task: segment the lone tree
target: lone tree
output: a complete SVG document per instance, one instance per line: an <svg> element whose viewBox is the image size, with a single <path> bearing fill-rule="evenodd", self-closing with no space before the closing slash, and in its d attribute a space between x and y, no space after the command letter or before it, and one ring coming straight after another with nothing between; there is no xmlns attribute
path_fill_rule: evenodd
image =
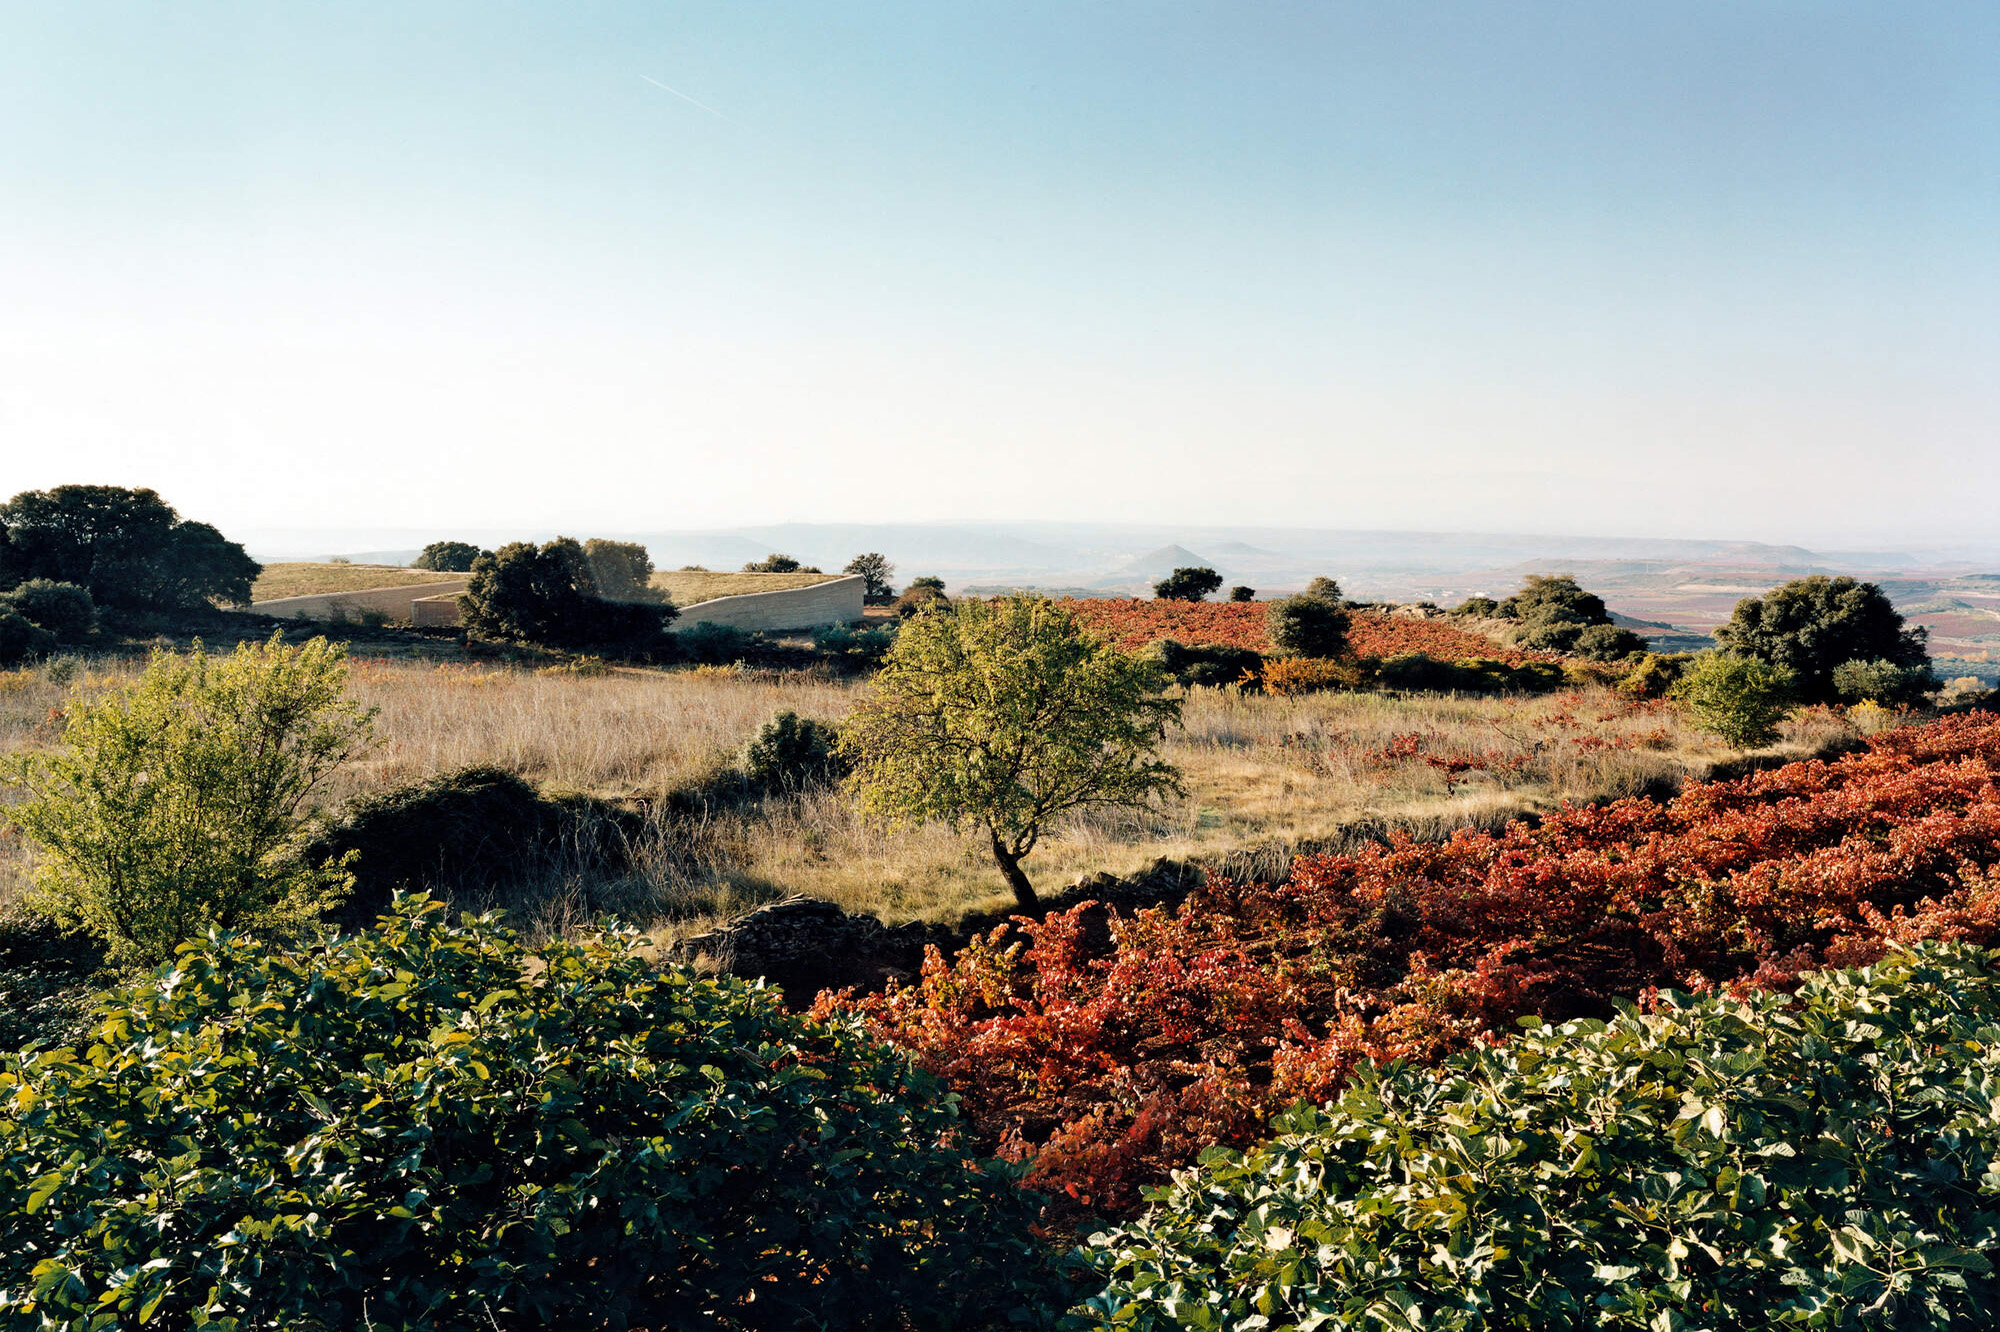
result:
<svg viewBox="0 0 2000 1332"><path fill-rule="evenodd" d="M1256 593L1255 589L1246 585L1238 585L1231 588L1229 598L1232 603L1246 603L1255 601Z"/></svg>
<svg viewBox="0 0 2000 1332"><path fill-rule="evenodd" d="M6 537L0 544L0 591L34 578L71 583L85 588L97 605L133 610L193 610L215 604L246 605L261 566L209 524L182 519L154 490L92 485L63 485L47 491L22 492L0 508L0 525Z"/></svg>
<svg viewBox="0 0 2000 1332"><path fill-rule="evenodd" d="M1696 728L1715 735L1736 748L1749 749L1764 747L1777 738L1779 726L1795 701L1796 676L1786 668L1775 666L1759 658L1721 650L1699 654L1669 689L1670 696L1683 705Z"/></svg>
<svg viewBox="0 0 2000 1332"><path fill-rule="evenodd" d="M1138 806L1157 794L1181 791L1179 771L1156 754L1167 725L1179 723L1181 702L1163 696L1159 669L1085 634L1072 613L1044 597L1019 595L992 602L968 599L908 621L874 681L874 694L843 725L840 751L855 769L848 783L865 811L894 823L941 822L985 831L996 864L1024 910L1038 906L1038 896L1021 866L1057 817L1088 806Z"/></svg>
<svg viewBox="0 0 2000 1332"><path fill-rule="evenodd" d="M1582 589L1572 575L1527 575L1519 591L1498 604L1497 613L1500 618L1519 620L1526 624L1565 622L1585 626L1612 623L1607 607L1601 598Z"/></svg>
<svg viewBox="0 0 2000 1332"><path fill-rule="evenodd" d="M666 599L664 593L650 583L655 568L644 544L592 538L584 543L584 550L595 580L598 596L611 601L658 604Z"/></svg>
<svg viewBox="0 0 2000 1332"><path fill-rule="evenodd" d="M856 555L844 568L843 573L864 577L864 600L870 604L887 604L894 596L894 589L890 581L894 573L894 565L877 551Z"/></svg>
<svg viewBox="0 0 2000 1332"><path fill-rule="evenodd" d="M819 568L802 565L796 558L780 553L772 553L763 560L745 563L742 572L765 573L820 572Z"/></svg>
<svg viewBox="0 0 2000 1332"><path fill-rule="evenodd" d="M582 546L572 538L563 537L539 547L527 542L512 542L475 562L467 591L459 597L464 627L483 636L561 648L598 648L641 652L658 644L676 611L673 606L607 601L600 596L591 564Z"/></svg>
<svg viewBox="0 0 2000 1332"><path fill-rule="evenodd" d="M1280 653L1301 657L1329 659L1344 655L1347 649L1347 633L1350 623L1350 615L1336 599L1313 595L1309 592L1272 602L1266 614L1268 638Z"/></svg>
<svg viewBox="0 0 2000 1332"><path fill-rule="evenodd" d="M1833 673L1848 662L1880 662L1914 671L1926 670L1930 663L1925 629L1907 629L1903 618L1878 586L1846 577L1813 576L1786 583L1761 597L1740 600L1730 621L1715 631L1716 640L1731 651L1752 656L1795 673L1803 702L1831 702L1840 695Z"/></svg>
<svg viewBox="0 0 2000 1332"><path fill-rule="evenodd" d="M412 567L441 572L469 572L475 560L484 552L475 544L459 541L430 542L413 562Z"/></svg>
<svg viewBox="0 0 2000 1332"><path fill-rule="evenodd" d="M300 834L314 798L337 766L371 746L373 713L347 700L344 650L320 638L290 647L276 634L259 648L241 644L230 656L156 654L140 680L107 696L72 701L64 712L64 750L15 758L5 773L26 795L8 814L40 851L31 902L60 923L79 927L104 940L116 962L153 965L171 958L176 945L209 930L302 926L347 890L352 879L340 863L313 863L301 853Z"/></svg>
<svg viewBox="0 0 2000 1332"><path fill-rule="evenodd" d="M1163 599L1198 602L1222 587L1223 577L1214 569L1203 567L1181 567L1153 585L1156 598Z"/></svg>

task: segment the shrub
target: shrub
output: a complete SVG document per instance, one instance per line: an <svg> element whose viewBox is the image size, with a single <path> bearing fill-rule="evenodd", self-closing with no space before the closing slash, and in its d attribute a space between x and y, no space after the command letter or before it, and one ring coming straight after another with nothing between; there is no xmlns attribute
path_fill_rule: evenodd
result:
<svg viewBox="0 0 2000 1332"><path fill-rule="evenodd" d="M1880 660L1914 670L1929 666L1925 629L1905 629L1904 620L1878 586L1846 577L1813 576L1784 584L1763 596L1740 601L1730 621L1715 631L1716 640L1727 650L1758 658L1794 674L1800 699L1807 702L1832 702L1839 696L1832 675L1843 662Z"/></svg>
<svg viewBox="0 0 2000 1332"><path fill-rule="evenodd" d="M177 944L214 928L300 927L341 895L350 883L344 868L300 855L299 838L314 795L338 765L370 746L373 714L345 700L346 669L343 650L321 638L290 647L276 634L260 648L242 644L228 657L157 652L139 681L95 700L73 698L64 711L64 751L16 757L5 773L26 795L8 814L39 850L31 903L63 924L79 927L106 942L114 961L151 965L167 959Z"/></svg>
<svg viewBox="0 0 2000 1332"><path fill-rule="evenodd" d="M774 991L656 968L625 935L597 932L530 951L489 916L449 926L440 904L406 897L380 928L293 952L229 934L183 952L172 972L111 996L86 1056L64 1051L16 1060L0 1110L0 1322L69 1328L134 1325L423 1329L538 1327L876 1328L891 1314L923 1328L1041 1308L1048 1275L1029 1227L1035 1206L998 1167L968 1161L949 1101L933 1081L848 1021L819 1023L785 1013Z"/></svg>
<svg viewBox="0 0 2000 1332"><path fill-rule="evenodd" d="M1843 703L1872 702L1893 708L1918 704L1939 688L1939 681L1928 666L1902 666L1883 658L1867 661L1848 661L1835 668L1830 681L1835 696Z"/></svg>
<svg viewBox="0 0 2000 1332"><path fill-rule="evenodd" d="M155 491L96 485L62 485L47 491L22 492L0 508L0 528L4 528L11 580L45 579L85 586L96 604L134 610L200 610L217 601L234 605L247 604L261 566L209 524L184 520Z"/></svg>
<svg viewBox="0 0 2000 1332"><path fill-rule="evenodd" d="M595 595L610 601L661 604L667 600L665 593L652 585L653 564L644 545L634 542L622 542L593 538L584 542L584 552L595 582Z"/></svg>
<svg viewBox="0 0 2000 1332"><path fill-rule="evenodd" d="M1558 619L1542 619L1525 625L1512 635L1514 644L1524 650L1563 654L1572 653L1586 626L1575 621Z"/></svg>
<svg viewBox="0 0 2000 1332"><path fill-rule="evenodd" d="M1220 645L1188 645L1172 639L1162 639L1151 645L1147 653L1167 677L1184 686L1200 686L1217 687L1239 683L1247 676L1255 676L1263 669L1264 660L1261 654L1249 649Z"/></svg>
<svg viewBox="0 0 2000 1332"><path fill-rule="evenodd" d="M1619 692L1635 698L1665 698L1692 659L1692 654L1666 654L1648 653L1627 671L1617 685Z"/></svg>
<svg viewBox="0 0 2000 1332"><path fill-rule="evenodd" d="M0 603L8 605L32 623L52 634L59 643L75 643L88 637L95 630L97 618L95 605L87 589L76 584L33 578L21 584L0 598Z"/></svg>
<svg viewBox="0 0 2000 1332"><path fill-rule="evenodd" d="M1221 587L1223 580L1217 571L1205 567L1181 567L1153 585L1154 595L1160 599L1199 602Z"/></svg>
<svg viewBox="0 0 2000 1332"><path fill-rule="evenodd" d="M1165 1191L1142 1222L1091 1237L1087 1251L1108 1283L1089 1303L1100 1327L1412 1328L1469 1331L1494 1328L1855 1327L1985 1328L2000 1318L2000 1291L1988 1255L2000 1241L1990 1162L2000 1155L2000 1119L1990 1089L2000 1081L2000 979L1979 950L1928 946L1866 968L1810 977L1794 998L1770 993L1743 1000L1662 995L1650 1013L1529 1028L1499 1047L1458 1055L1437 1075L1420 1069L1359 1067L1347 1093L1326 1112L1301 1107L1275 1124L1283 1136L1244 1155L1217 1149Z"/></svg>
<svg viewBox="0 0 2000 1332"><path fill-rule="evenodd" d="M868 604L890 604L895 594L890 581L894 573L894 565L880 553L868 552L854 557L843 569L843 573L864 577L864 601Z"/></svg>
<svg viewBox="0 0 2000 1332"><path fill-rule="evenodd" d="M1336 580L1323 576L1316 576L1309 582L1301 595L1321 599L1340 605L1343 601L1343 592Z"/></svg>
<svg viewBox="0 0 2000 1332"><path fill-rule="evenodd" d="M1229 599L1232 603L1246 603L1254 601L1256 597L1256 590L1246 585L1237 585L1230 588Z"/></svg>
<svg viewBox="0 0 2000 1332"><path fill-rule="evenodd" d="M468 588L459 598L465 628L481 636L567 649L593 648L645 654L661 646L666 627L677 613L671 605L608 601L599 596L595 573L581 544L565 536L538 548L531 542L513 542L475 561Z"/></svg>
<svg viewBox="0 0 2000 1332"><path fill-rule="evenodd" d="M862 669L872 669L879 665L895 642L897 628L893 625L857 628L845 625L835 625L816 630L813 635L814 650L841 664Z"/></svg>
<svg viewBox="0 0 2000 1332"><path fill-rule="evenodd" d="M1496 613L1499 617L1531 624L1552 621L1573 623L1584 626L1610 623L1609 613L1602 599L1582 589L1572 575L1527 575L1519 591L1497 605Z"/></svg>
<svg viewBox="0 0 2000 1332"><path fill-rule="evenodd" d="M1090 806L1139 806L1161 793L1179 790L1178 772L1156 753L1166 726L1179 722L1181 703L1158 693L1163 681L1155 668L1086 633L1069 610L1043 597L1021 595L989 602L969 599L906 623L875 680L873 696L856 708L842 728L841 752L853 765L852 790L863 809L892 823L937 822L984 832L997 867L1024 909L1037 905L1035 890L1020 865L1057 818Z"/></svg>
<svg viewBox="0 0 2000 1332"><path fill-rule="evenodd" d="M772 553L763 560L746 563L743 567L743 572L779 573L804 572L818 572L818 569L807 569L797 560L791 556L779 553Z"/></svg>
<svg viewBox="0 0 2000 1332"><path fill-rule="evenodd" d="M1760 659L1728 652L1712 651L1698 655L1671 688L1669 695L1683 706L1695 728L1713 734L1736 748L1757 748L1770 744L1777 737L1777 726L1790 711L1795 699L1795 676Z"/></svg>
<svg viewBox="0 0 2000 1332"><path fill-rule="evenodd" d="M1346 651L1350 615L1335 600L1309 594L1303 594L1271 603L1267 615L1267 634L1274 648L1280 653L1315 658L1336 658Z"/></svg>
<svg viewBox="0 0 2000 1332"><path fill-rule="evenodd" d="M33 623L10 606L0 604L0 666L10 666L51 652L56 646L56 636Z"/></svg>
<svg viewBox="0 0 2000 1332"><path fill-rule="evenodd" d="M677 631L674 635L674 643L680 654L693 662L712 665L724 665L738 660L753 647L753 636L736 627L712 622L701 622Z"/></svg>
<svg viewBox="0 0 2000 1332"><path fill-rule="evenodd" d="M894 603L899 618L908 619L925 611L949 606L950 602L942 589L941 580L920 578L912 583Z"/></svg>
<svg viewBox="0 0 2000 1332"><path fill-rule="evenodd" d="M1577 635L1570 649L1574 654L1590 660L1602 662L1617 662L1647 652L1647 641L1635 632L1608 623L1584 627Z"/></svg>
<svg viewBox="0 0 2000 1332"><path fill-rule="evenodd" d="M747 780L755 789L793 791L836 781L846 773L846 765L836 751L839 736L831 726L787 709L767 720L748 743L742 755L742 766Z"/></svg>
<svg viewBox="0 0 2000 1332"><path fill-rule="evenodd" d="M439 541L429 543L412 563L412 567L441 572L469 572L477 558L486 553L474 544L460 541Z"/></svg>
<svg viewBox="0 0 2000 1332"><path fill-rule="evenodd" d="M1496 618L1499 611L1499 603L1492 598L1481 596L1474 596L1468 598L1450 612L1454 617L1469 618Z"/></svg>
<svg viewBox="0 0 2000 1332"><path fill-rule="evenodd" d="M1264 663L1256 678L1257 683L1267 694L1289 697L1331 689L1357 689L1365 682L1362 670L1354 662L1305 657L1273 658Z"/></svg>
<svg viewBox="0 0 2000 1332"><path fill-rule="evenodd" d="M1123 914L1092 905L1017 923L977 940L951 960L931 954L918 985L822 1005L855 1007L953 1083L983 1144L1029 1162L1031 1180L1098 1210L1132 1209L1139 1191L1216 1142L1243 1147L1264 1135L1269 1116L1299 1100L1326 1101L1365 1059L1435 1060L1489 1039L1526 1013L1557 1020L1611 1016L1615 1002L1663 986L1707 991L1726 984L1788 989L1808 968L1874 962L1889 945L1931 939L2000 943L2000 715L1963 713L1924 727L1887 731L1838 761L1794 763L1733 782L1694 783L1670 802L1634 798L1555 811L1538 821L1423 843L1399 836L1349 855L1302 856L1282 885L1210 880L1177 907Z"/></svg>

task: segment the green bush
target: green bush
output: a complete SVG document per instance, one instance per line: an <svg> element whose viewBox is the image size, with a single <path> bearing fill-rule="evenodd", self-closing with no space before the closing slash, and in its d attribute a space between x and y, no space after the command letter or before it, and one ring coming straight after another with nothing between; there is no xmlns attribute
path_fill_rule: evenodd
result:
<svg viewBox="0 0 2000 1332"><path fill-rule="evenodd" d="M1586 626L1575 620L1553 618L1534 620L1513 634L1514 645L1525 650L1567 654L1573 651Z"/></svg>
<svg viewBox="0 0 2000 1332"><path fill-rule="evenodd" d="M1636 698L1665 698L1694 657L1690 654L1669 653L1665 654L1647 653L1630 668L1616 686L1620 692Z"/></svg>
<svg viewBox="0 0 2000 1332"><path fill-rule="evenodd" d="M31 579L19 585L0 598L0 604L7 605L34 624L50 633L61 643L74 643L88 637L96 628L97 618L95 605L87 589L77 584L43 579Z"/></svg>
<svg viewBox="0 0 2000 1332"><path fill-rule="evenodd" d="M1172 639L1162 639L1148 646L1147 656L1159 666L1164 675L1183 686L1219 687L1239 683L1247 673L1254 675L1262 670L1265 658L1255 650L1216 644L1188 645Z"/></svg>
<svg viewBox="0 0 2000 1332"><path fill-rule="evenodd" d="M1492 598L1481 596L1471 596L1450 612L1454 617L1473 618L1495 618L1499 611L1499 603Z"/></svg>
<svg viewBox="0 0 2000 1332"><path fill-rule="evenodd" d="M10 666L51 652L56 646L56 636L35 624L10 606L0 604L0 666Z"/></svg>
<svg viewBox="0 0 2000 1332"><path fill-rule="evenodd" d="M848 768L837 752L838 736L834 727L787 709L767 720L746 746L741 760L747 781L757 789L795 791L840 780Z"/></svg>
<svg viewBox="0 0 2000 1332"><path fill-rule="evenodd" d="M1670 689L1670 696L1682 705L1696 728L1715 735L1737 748L1759 748L1774 741L1779 724L1789 712L1795 699L1795 676L1759 658L1712 650L1698 655L1685 669Z"/></svg>
<svg viewBox="0 0 2000 1332"><path fill-rule="evenodd" d="M1646 652L1647 643L1644 637L1632 631L1609 624L1587 626L1579 632L1570 649L1574 654L1594 661L1617 662Z"/></svg>
<svg viewBox="0 0 2000 1332"><path fill-rule="evenodd" d="M1180 567L1153 585L1154 595L1160 599L1200 602L1222 586L1222 576L1215 570L1205 567Z"/></svg>
<svg viewBox="0 0 2000 1332"><path fill-rule="evenodd" d="M1231 587L1228 598L1231 603L1246 603L1254 601L1256 597L1256 590L1246 585L1238 585Z"/></svg>
<svg viewBox="0 0 2000 1332"><path fill-rule="evenodd" d="M943 589L942 580L934 577L925 577L914 580L896 600L894 604L898 617L907 619L931 609L947 607L951 604Z"/></svg>
<svg viewBox="0 0 2000 1332"><path fill-rule="evenodd" d="M835 625L821 628L813 633L812 640L815 651L842 665L870 669L879 665L895 642L896 632L893 626L864 627L859 629L846 625Z"/></svg>
<svg viewBox="0 0 2000 1332"><path fill-rule="evenodd" d="M944 1087L851 1021L822 1023L784 1012L774 991L657 968L613 932L527 949L489 916L449 926L439 903L405 897L381 928L293 952L229 934L183 951L172 971L110 997L87 1050L19 1057L0 1083L0 1325L73 1329L152 1326L467 1331L501 1328L928 1328L1042 1308L1049 1285L1031 1223L1036 1205L999 1165L968 1161Z"/></svg>
<svg viewBox="0 0 2000 1332"><path fill-rule="evenodd" d="M1584 590L1571 575L1527 575L1521 589L1496 606L1498 616L1531 624L1547 621L1563 621L1586 625L1610 623L1608 609L1602 599Z"/></svg>
<svg viewBox="0 0 2000 1332"><path fill-rule="evenodd" d="M341 866L304 857L299 844L314 798L336 767L372 744L372 714L345 699L345 652L322 638L288 647L276 633L263 646L239 645L232 655L156 653L139 681L95 698L72 698L64 713L64 749L16 757L3 772L26 796L7 813L39 850L30 905L105 942L115 962L151 965L169 958L175 946L212 928L300 927L342 894L350 881Z"/></svg>
<svg viewBox="0 0 2000 1332"><path fill-rule="evenodd" d="M476 558L487 553L474 544L460 541L437 541L425 546L411 567L441 572L469 572Z"/></svg>
<svg viewBox="0 0 2000 1332"><path fill-rule="evenodd" d="M1833 670L1830 682L1834 695L1843 703L1873 702L1889 707L1916 705L1941 686L1929 666L1905 666L1880 658L1845 662Z"/></svg>
<svg viewBox="0 0 2000 1332"><path fill-rule="evenodd" d="M703 621L675 632L673 640L679 655L699 664L728 664L741 658L753 645L753 636L736 627Z"/></svg>
<svg viewBox="0 0 2000 1332"><path fill-rule="evenodd" d="M1085 1251L1108 1283L1090 1302L1098 1326L1138 1332L1168 1329L1539 1329L1991 1328L2000 1317L2000 1288L1988 1258L2000 1243L2000 978L1983 952L1932 945L1866 969L1819 973L1793 997L1765 992L1748 1001L1664 995L1654 1013L1531 1028L1499 1047L1453 1058L1442 1071L1361 1065L1343 1098L1327 1110L1297 1109L1277 1125L1283 1136L1244 1155L1214 1148L1136 1223L1091 1238Z"/></svg>
<svg viewBox="0 0 2000 1332"><path fill-rule="evenodd" d="M666 627L678 612L671 605L607 600L601 596L596 574L584 547L566 536L538 547L528 542L513 542L475 560L467 591L460 596L463 624L472 633L491 638L569 649L595 649L646 654L663 646ZM632 573L622 554L617 566L627 577Z"/></svg>
<svg viewBox="0 0 2000 1332"><path fill-rule="evenodd" d="M763 560L746 563L743 567L744 572L782 573L801 572L819 573L819 568L802 565L800 561L788 555L773 552Z"/></svg>
<svg viewBox="0 0 2000 1332"><path fill-rule="evenodd" d="M1317 658L1335 658L1346 653L1350 616L1337 600L1307 593L1272 602L1266 614L1268 638L1279 653Z"/></svg>
<svg viewBox="0 0 2000 1332"><path fill-rule="evenodd" d="M1879 586L1846 577L1813 576L1784 584L1762 597L1739 601L1730 621L1715 631L1715 638L1726 650L1760 658L1794 674L1801 700L1812 703L1833 701L1839 696L1832 673L1845 662L1881 660L1918 671L1929 666L1925 629L1910 629Z"/></svg>
<svg viewBox="0 0 2000 1332"><path fill-rule="evenodd" d="M215 602L246 605L261 566L209 524L182 519L155 491L98 485L62 485L47 491L22 492L0 507L0 528L6 531L4 581L43 579L84 585L96 604L134 611L208 609Z"/></svg>

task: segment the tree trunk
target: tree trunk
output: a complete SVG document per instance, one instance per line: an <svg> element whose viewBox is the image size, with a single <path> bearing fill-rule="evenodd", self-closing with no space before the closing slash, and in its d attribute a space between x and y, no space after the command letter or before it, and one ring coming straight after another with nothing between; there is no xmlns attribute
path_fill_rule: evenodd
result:
<svg viewBox="0 0 2000 1332"><path fill-rule="evenodd" d="M1015 895L1017 903L1023 910L1034 910L1040 906L1039 898L1032 884L1020 867L1020 857L1009 852L996 832L991 832L990 836L992 853L999 868Z"/></svg>

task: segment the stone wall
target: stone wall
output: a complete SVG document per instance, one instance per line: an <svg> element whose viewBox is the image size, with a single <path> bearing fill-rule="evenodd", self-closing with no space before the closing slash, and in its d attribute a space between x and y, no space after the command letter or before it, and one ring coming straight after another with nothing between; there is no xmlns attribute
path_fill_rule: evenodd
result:
<svg viewBox="0 0 2000 1332"><path fill-rule="evenodd" d="M249 609L255 613L281 618L321 620L356 619L364 610L379 613L395 620L417 622L413 604L420 599L454 595L465 590L469 583L469 578L459 577L417 584L274 599L252 603ZM421 621L429 623L457 623L454 600L451 619L446 621Z"/></svg>
<svg viewBox="0 0 2000 1332"><path fill-rule="evenodd" d="M721 597L683 608L672 626L677 630L704 623L722 624L749 632L777 632L851 623L862 619L866 580L858 575L838 578L808 587Z"/></svg>

